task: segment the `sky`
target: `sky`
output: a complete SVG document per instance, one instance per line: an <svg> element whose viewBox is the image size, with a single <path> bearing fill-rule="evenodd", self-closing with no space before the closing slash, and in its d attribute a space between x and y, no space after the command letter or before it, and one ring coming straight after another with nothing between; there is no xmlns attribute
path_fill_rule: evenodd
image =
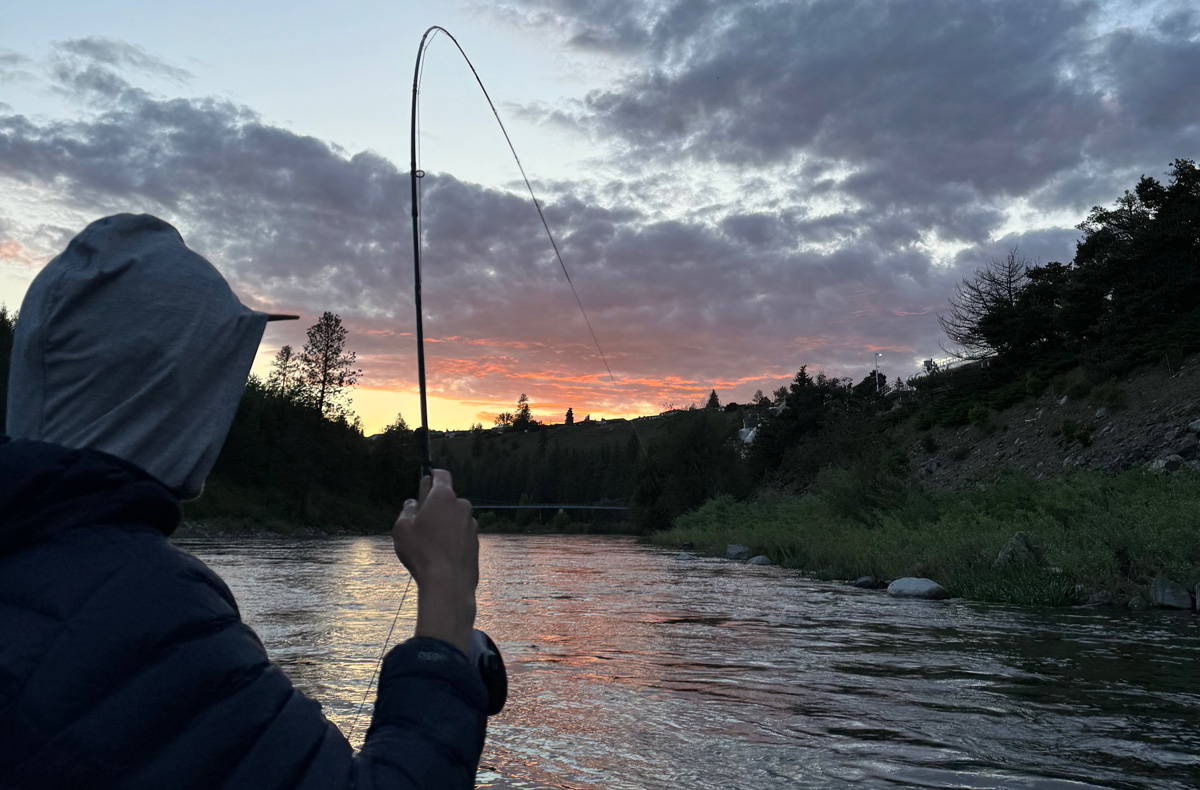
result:
<svg viewBox="0 0 1200 790"><path fill-rule="evenodd" d="M785 385L801 366L860 381L878 363L889 379L918 372L922 360L947 354L937 320L959 281L1015 248L1031 262L1070 261L1089 209L1111 204L1143 175L1162 177L1174 159L1200 156L1200 12L1192 1L860 0L467 0L460 2L27 2L0 0L0 301L15 308L38 270L92 219L124 211L152 213L176 225L189 245L211 260L250 307L301 314L302 321L269 326L254 371L265 376L280 345L303 346L305 329L327 310L340 314L363 373L353 403L369 434L401 415L417 425L409 181L409 117L413 68L421 33L435 23L450 29L476 65L522 158L603 352L595 346L494 118L452 42L436 38L427 52L421 86L422 256L431 426L456 429L491 420L527 393L537 419L630 416L703 401L712 388L725 403Z"/></svg>

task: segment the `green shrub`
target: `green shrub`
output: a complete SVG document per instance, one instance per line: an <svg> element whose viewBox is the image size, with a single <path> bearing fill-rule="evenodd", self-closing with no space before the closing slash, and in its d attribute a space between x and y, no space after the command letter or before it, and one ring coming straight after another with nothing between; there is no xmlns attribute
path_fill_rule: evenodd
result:
<svg viewBox="0 0 1200 790"><path fill-rule="evenodd" d="M992 413L990 408L983 404L976 404L969 409L968 416L969 422L973 425L980 428L988 428L991 424L991 419Z"/></svg>
<svg viewBox="0 0 1200 790"><path fill-rule="evenodd" d="M1027 396L1032 397L1037 397L1044 391L1047 385L1045 380L1031 371L1026 373L1024 380L1025 391Z"/></svg>
<svg viewBox="0 0 1200 790"><path fill-rule="evenodd" d="M935 422L933 413L927 409L918 412L914 419L914 425L917 430L928 431L933 427Z"/></svg>
<svg viewBox="0 0 1200 790"><path fill-rule="evenodd" d="M1114 378L1094 387L1090 394L1090 398L1095 402L1113 411L1117 411L1125 408L1127 404L1126 390L1122 384Z"/></svg>
<svg viewBox="0 0 1200 790"><path fill-rule="evenodd" d="M1057 376L1053 379L1054 392L1058 395L1065 395L1072 399L1081 399L1088 396L1092 389L1093 385L1082 367L1078 367L1072 370Z"/></svg>
<svg viewBox="0 0 1200 790"><path fill-rule="evenodd" d="M1059 428L1054 435L1060 435L1067 444L1077 441L1082 445L1086 447L1091 445L1094 426L1086 423L1081 423L1069 418L1064 418Z"/></svg>
<svg viewBox="0 0 1200 790"><path fill-rule="evenodd" d="M937 451L938 445L932 434L927 431L921 435L920 442L921 448L927 453L931 454Z"/></svg>
<svg viewBox="0 0 1200 790"><path fill-rule="evenodd" d="M958 427L969 423L969 412L972 405L966 401L956 401L943 404L939 410L936 419L937 424L946 427Z"/></svg>

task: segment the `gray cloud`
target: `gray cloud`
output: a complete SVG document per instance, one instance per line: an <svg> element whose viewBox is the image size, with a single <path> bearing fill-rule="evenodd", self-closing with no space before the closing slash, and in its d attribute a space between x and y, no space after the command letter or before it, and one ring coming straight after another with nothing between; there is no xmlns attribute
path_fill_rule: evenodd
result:
<svg viewBox="0 0 1200 790"><path fill-rule="evenodd" d="M855 200L880 228L871 231L880 241L900 244L930 231L947 240L979 244L1003 225L1003 206L1016 197L1075 207L1111 199L1114 181L1124 185L1132 171L1161 170L1176 156L1194 156L1200 138L1200 44L1198 14L1187 3L1148 2L1150 22L1135 22L1128 7L1118 2L1063 0L931 0L920 4L895 0L810 0L799 2L609 2L599 6L566 0L511 0L503 7L524 9L529 20L558 30L569 45L582 36L636 62L630 76L588 95L585 110L572 119L624 144L629 160L669 167L685 159L759 168L778 175L798 160L803 161L797 192L808 196L833 195Z"/></svg>
<svg viewBox="0 0 1200 790"><path fill-rule="evenodd" d="M56 49L59 55L76 57L102 66L139 72L153 76L163 77L179 83L185 83L191 79L192 75L189 71L170 64L147 52L144 48L122 41L103 37L92 36L84 38L68 40L57 45Z"/></svg>
<svg viewBox="0 0 1200 790"><path fill-rule="evenodd" d="M579 292L622 383L611 391L597 385L604 371L527 198L434 172L422 181L425 291L433 386L457 397L508 398L523 382L583 402L658 402L656 393L773 386L803 364L857 377L867 371L871 349L889 349L890 373L910 373L906 360L935 353L941 335L934 318L958 278L1016 245L1031 258L1069 260L1077 231L1057 227L996 238L1012 197L1039 209L1079 211L1112 200L1150 161L1156 173L1195 140L1195 85L1180 86L1197 50L1190 38L1154 28L1097 32L1093 5L1018 1L1007 3L640 3L561 1L506 6L525 23L552 26L572 46L605 52L646 66L624 81L590 95L585 114L573 116L639 164L614 177L544 184L544 204ZM152 210L178 225L190 244L214 260L248 297L314 316L327 309L343 314L374 382L411 382L412 308L407 173L373 152L347 153L334 144L271 125L251 109L220 99L158 98L132 82L131 72L184 79L144 51L110 40L86 39L62 45L49 73L55 87L89 110L73 120L41 121L0 110L0 177L22 182L83 213ZM724 203L715 188L682 189L673 167L682 157L743 168L740 203ZM930 233L963 249L939 267L926 246ZM24 243L49 247L65 229L24 229ZM1165 28L1177 32L1195 19L1186 14Z"/></svg>

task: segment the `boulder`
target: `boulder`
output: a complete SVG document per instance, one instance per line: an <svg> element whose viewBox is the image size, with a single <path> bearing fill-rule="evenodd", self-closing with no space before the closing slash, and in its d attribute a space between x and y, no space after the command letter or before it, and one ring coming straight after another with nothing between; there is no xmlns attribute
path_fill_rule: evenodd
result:
<svg viewBox="0 0 1200 790"><path fill-rule="evenodd" d="M746 560L751 556L749 547L738 544L728 544L726 551L726 558L732 560Z"/></svg>
<svg viewBox="0 0 1200 790"><path fill-rule="evenodd" d="M993 568L999 568L1041 564L1044 558L1041 549L1035 545L1025 533L1018 532L1002 547L993 563Z"/></svg>
<svg viewBox="0 0 1200 790"><path fill-rule="evenodd" d="M888 595L896 597L905 597L935 600L949 598L949 593L939 584L927 578L904 577L893 581L887 588Z"/></svg>
<svg viewBox="0 0 1200 790"><path fill-rule="evenodd" d="M1176 454L1172 454L1154 460L1150 465L1151 471L1170 473L1176 472L1184 466L1184 459L1180 456Z"/></svg>
<svg viewBox="0 0 1200 790"><path fill-rule="evenodd" d="M877 586L877 580L872 576L866 575L868 576L863 576L851 582L852 586L863 589L875 589Z"/></svg>
<svg viewBox="0 0 1200 790"><path fill-rule="evenodd" d="M765 555L758 555L748 559L748 564L753 565L766 566L773 565L772 561Z"/></svg>
<svg viewBox="0 0 1200 790"><path fill-rule="evenodd" d="M681 552L675 555L675 560L688 561L693 559L693 555Z"/></svg>
<svg viewBox="0 0 1200 790"><path fill-rule="evenodd" d="M1163 576L1154 578L1149 588L1149 594L1152 604L1158 608L1175 609L1192 609L1193 605L1191 594L1185 587Z"/></svg>
<svg viewBox="0 0 1200 790"><path fill-rule="evenodd" d="M1186 461L1191 460L1195 460L1200 454L1200 441L1194 435L1188 434L1175 443L1175 454L1178 455Z"/></svg>
<svg viewBox="0 0 1200 790"><path fill-rule="evenodd" d="M1192 422L1187 426L1189 431L1193 433L1200 433L1200 419L1199 419Z"/></svg>

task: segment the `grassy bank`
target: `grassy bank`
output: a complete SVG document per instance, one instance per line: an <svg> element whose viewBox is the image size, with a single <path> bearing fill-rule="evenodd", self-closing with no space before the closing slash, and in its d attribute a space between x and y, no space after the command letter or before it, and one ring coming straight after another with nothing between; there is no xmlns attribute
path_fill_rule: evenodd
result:
<svg viewBox="0 0 1200 790"><path fill-rule="evenodd" d="M1183 472L1168 477L1135 470L1114 476L1080 473L1063 479L1037 482L1016 475L984 490L958 492L896 491L877 508L859 509L853 500L854 484L846 472L826 470L811 494L741 503L722 497L678 519L672 529L652 537L661 546L692 542L697 549L722 555L728 543L741 543L785 566L801 569L823 579L851 579L867 574L883 580L913 575L935 579L956 596L991 602L1059 605L1079 602L1095 591L1109 591L1118 601L1145 596L1145 588L1155 576L1165 575L1192 588L1200 579L1200 474ZM998 551L1020 530L1045 552L1043 567L993 569Z"/></svg>

